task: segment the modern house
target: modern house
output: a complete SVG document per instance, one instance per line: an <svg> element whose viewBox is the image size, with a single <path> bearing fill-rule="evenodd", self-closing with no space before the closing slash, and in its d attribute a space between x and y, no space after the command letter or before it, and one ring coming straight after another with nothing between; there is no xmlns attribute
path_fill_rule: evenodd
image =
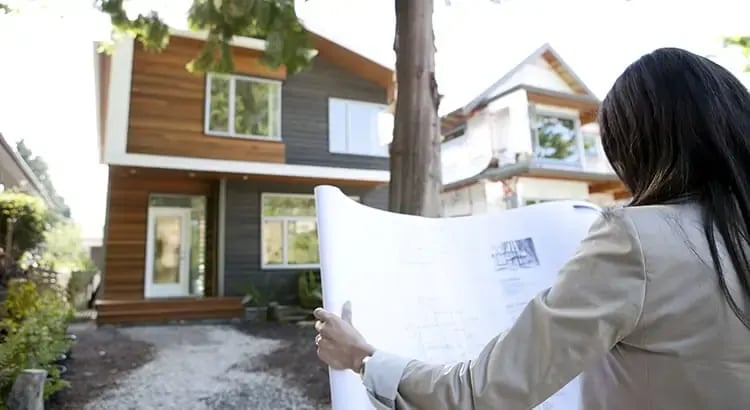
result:
<svg viewBox="0 0 750 410"><path fill-rule="evenodd" d="M444 191L442 195L444 216L468 215L517 207L550 200L572 199L589 200L602 205L613 205L629 196L610 166L602 150L596 120L600 101L549 44L544 44L464 106L443 117L441 123L443 139L442 151Z"/></svg>
<svg viewBox="0 0 750 410"><path fill-rule="evenodd" d="M167 48L159 53L148 52L130 37L118 42L112 55L95 54L101 160L109 166L108 201L105 227L103 280L97 303L98 319L103 323L241 316L241 299L252 285L283 304L297 299L297 274L319 268L313 187L320 184L333 184L367 205L384 208L387 202L388 162L389 106L394 94L394 71L320 35L311 32L315 55L311 69L289 76L284 68L272 69L259 62L265 41L238 37L232 43L236 73L229 75L188 73L185 67L203 45L205 34L175 31Z"/></svg>
<svg viewBox="0 0 750 410"><path fill-rule="evenodd" d="M1 133L0 136L0 192L11 189L13 189L33 195L42 199L48 207L52 206L52 201L46 189L25 161L7 141Z"/></svg>

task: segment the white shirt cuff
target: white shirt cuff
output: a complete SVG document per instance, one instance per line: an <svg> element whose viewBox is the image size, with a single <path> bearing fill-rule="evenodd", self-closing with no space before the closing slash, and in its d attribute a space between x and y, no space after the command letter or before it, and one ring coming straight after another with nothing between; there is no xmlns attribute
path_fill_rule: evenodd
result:
<svg viewBox="0 0 750 410"><path fill-rule="evenodd" d="M385 352L381 351L376 351L367 362L364 374L363 383L370 396L389 408L394 408L396 398L399 384L402 376L407 366L414 359L409 359Z"/></svg>

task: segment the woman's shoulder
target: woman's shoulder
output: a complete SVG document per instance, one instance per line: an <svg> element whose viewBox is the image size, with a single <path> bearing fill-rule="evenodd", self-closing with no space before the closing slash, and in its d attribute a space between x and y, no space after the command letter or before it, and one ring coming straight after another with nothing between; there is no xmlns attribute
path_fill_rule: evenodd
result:
<svg viewBox="0 0 750 410"><path fill-rule="evenodd" d="M699 238L703 236L702 220L699 206L692 202L683 202L685 203L626 207L602 210L602 223L619 225L630 232L645 250L658 249L662 252L666 251L672 243L684 244L686 239Z"/></svg>

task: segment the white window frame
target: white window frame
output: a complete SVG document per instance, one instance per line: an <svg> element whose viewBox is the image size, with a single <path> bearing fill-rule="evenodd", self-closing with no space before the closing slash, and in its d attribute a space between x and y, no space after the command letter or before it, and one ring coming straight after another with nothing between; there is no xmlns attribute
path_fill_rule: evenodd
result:
<svg viewBox="0 0 750 410"><path fill-rule="evenodd" d="M600 158L602 150L601 140L601 136L594 133L588 133L588 136L594 138L594 144L595 154L590 154L586 151L585 146L585 139L586 135L579 129L579 133L581 134L581 144L583 147L583 154L585 158L592 159L596 159Z"/></svg>
<svg viewBox="0 0 750 410"><path fill-rule="evenodd" d="M531 120L532 142L533 157L535 162L566 166L570 167L581 168L585 167L586 156L583 141L580 118L573 114L550 110L539 110L535 109L531 110L532 116ZM575 131L576 147L578 151L578 161L570 161L552 158L541 158L536 156L537 149L539 146L539 140L537 130L537 116L553 117L561 119L572 120L574 123Z"/></svg>
<svg viewBox="0 0 750 410"><path fill-rule="evenodd" d="M316 269L320 268L320 263L314 264L292 264L288 263L288 221L312 221L316 223L317 230L317 223L316 216L263 216L264 201L266 197L288 197L297 198L314 199L314 195L310 194L289 193L275 192L261 192L260 213L260 239L259 243L260 247L261 270L280 270L303 269ZM282 264L266 264L264 257L264 221L282 221ZM359 202L361 198L354 196L349 196L354 200Z"/></svg>
<svg viewBox="0 0 750 410"><path fill-rule="evenodd" d="M387 148L383 154L382 152L368 153L352 152L347 149L341 150L335 149L332 144L330 120L331 122L331 104L334 102L339 102L348 105L359 105L376 107L383 112L388 110L388 105L378 103L341 98L333 97L329 97L328 102L328 130L329 152L336 154L353 155L369 157L388 158L389 156L389 150ZM347 131L346 140L346 145L348 146L350 136L348 134L348 126L346 126ZM348 116L344 119L348 122Z"/></svg>
<svg viewBox="0 0 750 410"><path fill-rule="evenodd" d="M282 110L281 91L282 85L281 81L273 80L245 75L209 73L205 77L204 133L205 135L246 139L252 139L272 141L282 141L282 136L281 114ZM272 107L272 99L268 100L269 110L269 115L274 116L277 126L277 135L266 136L241 134L234 132L235 114L236 82L238 79L242 81L248 81L258 83L269 83L277 86L276 94L278 108L277 112L273 112ZM228 109L228 119L229 131L223 131L211 130L210 126L211 98L211 86L213 78L219 78L229 80Z"/></svg>

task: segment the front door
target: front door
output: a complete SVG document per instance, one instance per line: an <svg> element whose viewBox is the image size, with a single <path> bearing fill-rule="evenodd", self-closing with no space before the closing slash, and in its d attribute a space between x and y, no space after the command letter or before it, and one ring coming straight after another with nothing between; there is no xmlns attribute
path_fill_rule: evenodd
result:
<svg viewBox="0 0 750 410"><path fill-rule="evenodd" d="M147 252L146 257L145 298L176 297L189 296L190 242L190 209L186 208L158 207L150 207L148 217Z"/></svg>

